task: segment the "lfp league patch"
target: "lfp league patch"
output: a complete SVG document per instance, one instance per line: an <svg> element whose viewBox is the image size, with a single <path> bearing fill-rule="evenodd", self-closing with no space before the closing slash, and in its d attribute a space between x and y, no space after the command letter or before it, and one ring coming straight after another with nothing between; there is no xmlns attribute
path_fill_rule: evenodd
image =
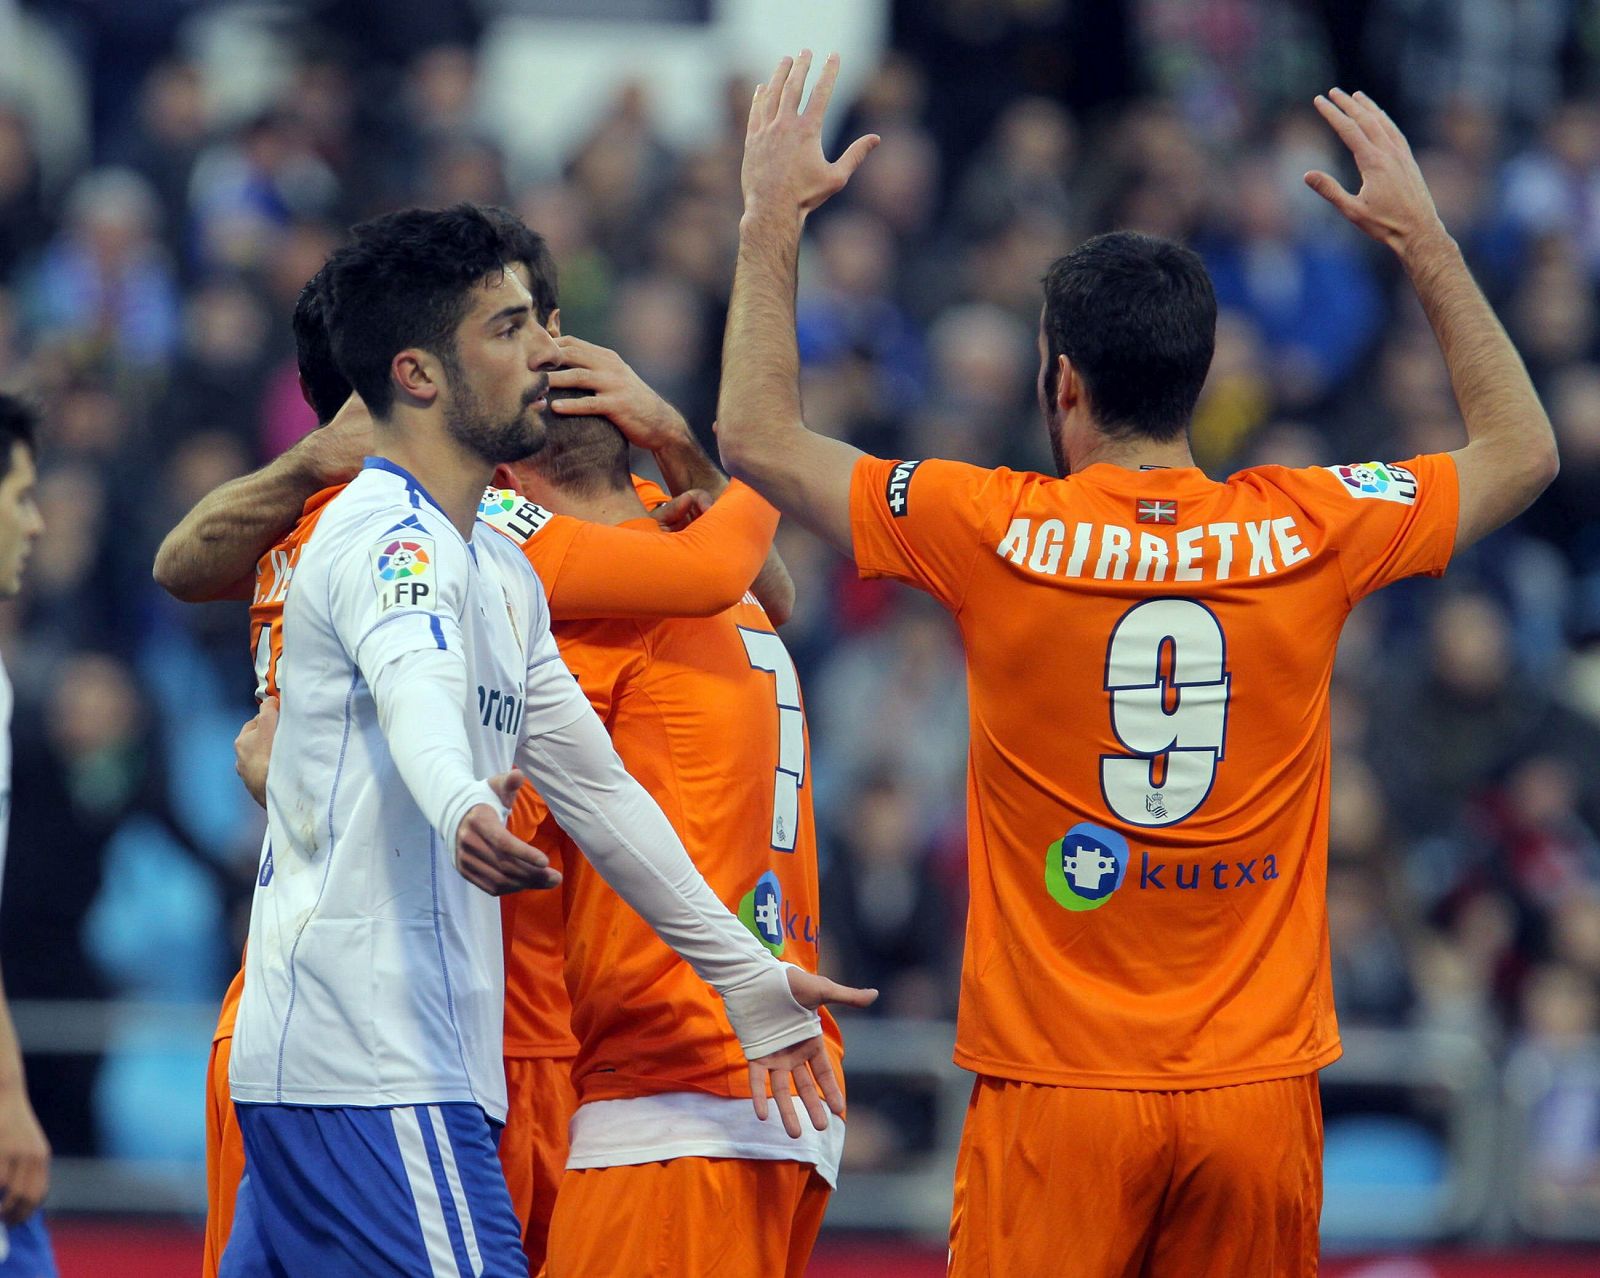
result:
<svg viewBox="0 0 1600 1278"><path fill-rule="evenodd" d="M1348 494L1355 498L1369 498L1410 505L1415 501L1418 485L1415 475L1405 467L1391 463L1368 462L1335 466L1326 468L1338 478Z"/></svg>
<svg viewBox="0 0 1600 1278"><path fill-rule="evenodd" d="M431 608L434 585L435 544L433 539L407 530L398 530L382 539L370 551L374 584L379 595L379 612L385 612L394 606Z"/></svg>

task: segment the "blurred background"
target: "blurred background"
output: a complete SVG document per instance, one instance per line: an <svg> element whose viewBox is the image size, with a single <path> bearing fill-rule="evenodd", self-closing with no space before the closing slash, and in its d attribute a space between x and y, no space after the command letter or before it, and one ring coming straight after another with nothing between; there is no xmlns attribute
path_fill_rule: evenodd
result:
<svg viewBox="0 0 1600 1278"><path fill-rule="evenodd" d="M1040 275L1050 260L1094 232L1126 226L1187 241L1206 257L1222 305L1215 362L1194 423L1195 456L1216 477L1247 465L1396 459L1462 442L1442 360L1396 266L1301 186L1308 167L1354 176L1309 105L1330 84L1371 91L1409 132L1444 217L1529 363L1561 437L1562 476L1529 514L1458 559L1444 583L1402 584L1360 607L1336 669L1329 915L1346 1059L1325 1074L1329 1273L1596 1273L1600 1221L1600 7L1578 0L817 0L280 0L0 0L0 385L37 395L48 411L40 496L48 527L21 600L0 610L0 647L17 686L15 794L0 943L36 1106L58 1156L52 1203L64 1273L186 1273L198 1260L204 1069L217 1002L238 958L262 820L233 777L231 739L254 707L243 605L178 606L149 579L156 543L204 492L274 456L314 424L297 391L288 318L298 289L354 220L398 206L487 200L517 209L555 250L565 331L614 346L711 441L719 347L739 220L738 159L750 86L801 44L844 54L836 133L881 132L884 145L807 235L798 310L806 410L812 426L878 453L1049 469L1033 391ZM779 532L801 601L784 634L807 691L824 862L825 953L832 967L885 996L846 1026L853 1080L848 1169L814 1273L941 1273L952 1155L969 1081L948 1064L964 904L962 664L952 627L922 597L855 577L813 538Z"/></svg>

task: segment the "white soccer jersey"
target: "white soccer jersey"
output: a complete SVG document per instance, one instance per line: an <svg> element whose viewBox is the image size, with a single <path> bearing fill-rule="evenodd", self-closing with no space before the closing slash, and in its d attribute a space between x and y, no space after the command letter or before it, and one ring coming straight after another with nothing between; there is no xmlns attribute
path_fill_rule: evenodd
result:
<svg viewBox="0 0 1600 1278"><path fill-rule="evenodd" d="M511 770L519 739L528 731L558 730L590 710L551 639L544 593L518 548L483 527L467 542L409 474L385 460L369 459L365 469L328 507L302 553L285 606L280 674L281 713L268 776L268 833L252 909L244 993L232 1049L231 1086L236 1101L361 1107L470 1100L501 1120L506 1106L501 1046L504 1005L499 903L458 875L453 862L455 826L474 803L494 800L481 779Z"/></svg>

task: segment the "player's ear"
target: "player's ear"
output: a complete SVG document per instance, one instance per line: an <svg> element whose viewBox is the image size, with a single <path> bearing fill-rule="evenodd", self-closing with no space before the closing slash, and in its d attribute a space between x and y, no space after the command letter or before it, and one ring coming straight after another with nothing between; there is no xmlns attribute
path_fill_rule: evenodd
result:
<svg viewBox="0 0 1600 1278"><path fill-rule="evenodd" d="M508 464L500 463L496 467L491 480L491 487L499 489L510 489L520 493L521 487L514 472Z"/></svg>
<svg viewBox="0 0 1600 1278"><path fill-rule="evenodd" d="M558 338L562 335L561 330L561 314L560 307L555 307L549 314L544 326L552 338Z"/></svg>
<svg viewBox="0 0 1600 1278"><path fill-rule="evenodd" d="M1082 397L1082 384L1071 362L1065 354L1057 356L1056 407L1060 413L1065 414L1078 404Z"/></svg>
<svg viewBox="0 0 1600 1278"><path fill-rule="evenodd" d="M408 348L396 354L391 364L391 375L402 393L424 406L433 403L439 392L439 367L436 361L426 352L416 348Z"/></svg>

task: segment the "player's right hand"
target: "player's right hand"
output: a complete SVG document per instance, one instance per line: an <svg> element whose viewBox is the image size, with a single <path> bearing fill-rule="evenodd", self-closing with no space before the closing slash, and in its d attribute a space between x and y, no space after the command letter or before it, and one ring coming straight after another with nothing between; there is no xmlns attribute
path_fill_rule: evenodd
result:
<svg viewBox="0 0 1600 1278"><path fill-rule="evenodd" d="M30 1105L20 1080L0 1093L0 1219L9 1227L25 1221L39 1206L48 1191L50 1148Z"/></svg>
<svg viewBox="0 0 1600 1278"><path fill-rule="evenodd" d="M1362 231L1400 254L1418 239L1445 232L1434 202L1407 140L1389 116L1365 93L1350 94L1337 88L1315 99L1316 108L1350 150L1358 166L1363 185L1353 196L1328 174L1320 171L1307 172L1304 181Z"/></svg>
<svg viewBox="0 0 1600 1278"><path fill-rule="evenodd" d="M840 68L837 54L829 55L803 112L799 105L812 62L812 53L806 49L797 59L783 58L770 81L756 89L748 123L741 177L746 213L772 208L780 212L808 213L840 190L881 139L873 133L853 142L836 162L827 160L821 146L822 122Z"/></svg>
<svg viewBox="0 0 1600 1278"><path fill-rule="evenodd" d="M484 803L470 808L459 825L456 837L455 867L462 876L486 893L497 896L530 889L547 889L560 885L561 873L551 868L546 855L509 832L497 811ZM488 783L502 803L509 808L523 780L521 773L514 771L488 779Z"/></svg>

